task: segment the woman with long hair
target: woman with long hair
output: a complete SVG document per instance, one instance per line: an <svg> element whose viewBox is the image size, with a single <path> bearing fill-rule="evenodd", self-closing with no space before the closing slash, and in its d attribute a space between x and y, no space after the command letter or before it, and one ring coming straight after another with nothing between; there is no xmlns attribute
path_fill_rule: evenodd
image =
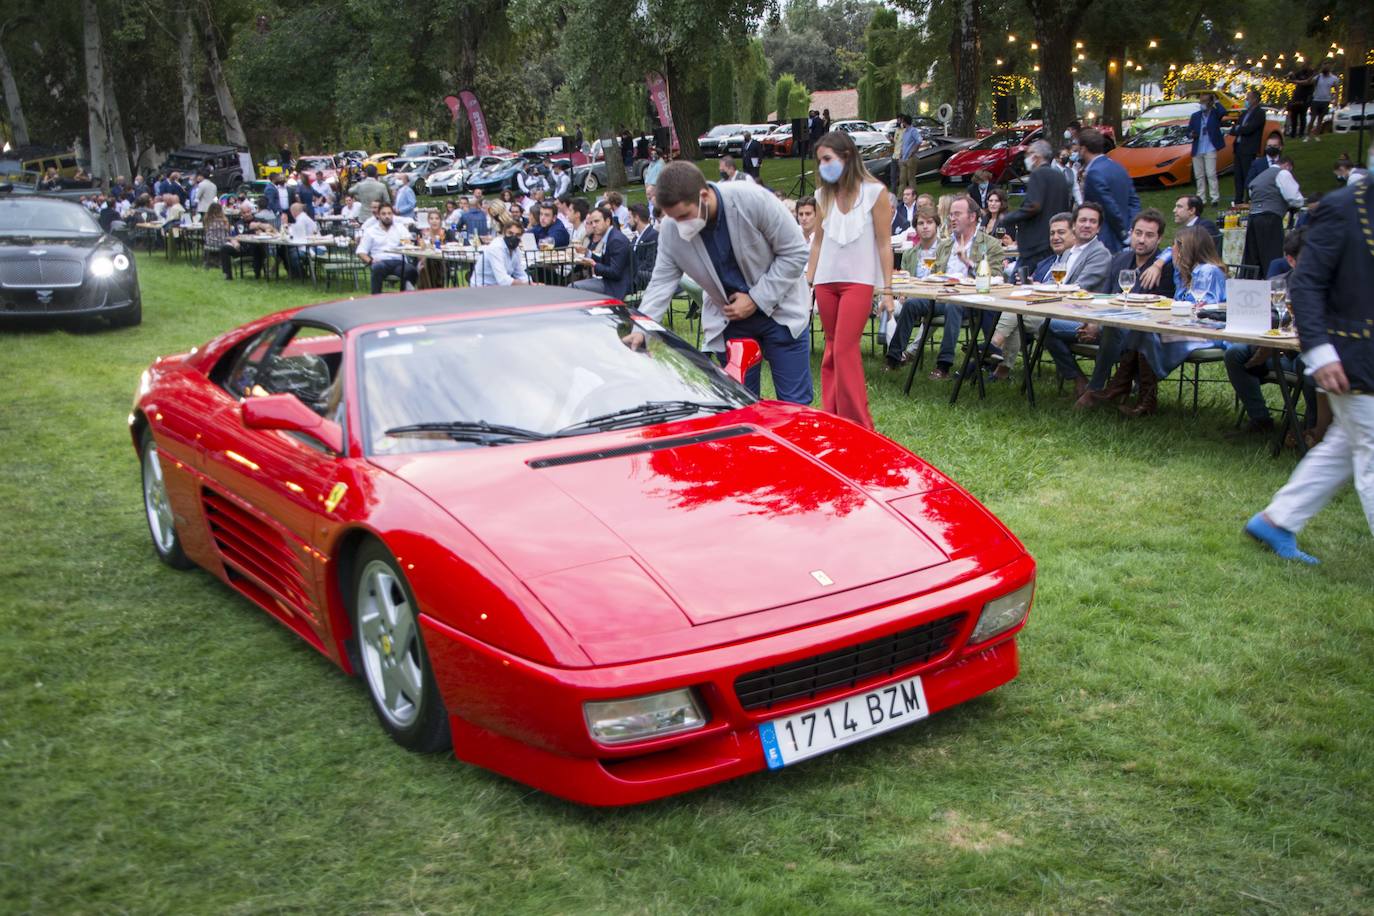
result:
<svg viewBox="0 0 1374 916"><path fill-rule="evenodd" d="M1008 213L1008 201L1007 192L998 186L988 190L983 229L988 234L999 240L1007 248L1014 244L1016 225L1003 226L1002 221Z"/></svg>
<svg viewBox="0 0 1374 916"><path fill-rule="evenodd" d="M1098 400L1121 400L1120 411L1123 415L1136 417L1154 414L1157 409L1158 382L1172 373L1193 350L1216 345L1210 341L1197 338L1132 331L1123 340L1121 357L1116 372ZM1174 239L1172 260L1175 273L1175 297L1191 302L1195 309L1226 302L1226 268L1209 233L1200 226L1182 228ZM1138 390L1136 405L1130 407L1124 403L1134 382Z"/></svg>
<svg viewBox="0 0 1374 916"><path fill-rule="evenodd" d="M822 408L871 429L875 428L869 411L860 340L871 314L876 290L886 316L894 311L892 288L893 256L889 232L893 214L887 187L868 172L853 140L844 132L832 131L819 139L815 151L820 179L817 195L817 214L806 278L813 287L825 337L821 369Z"/></svg>
<svg viewBox="0 0 1374 916"><path fill-rule="evenodd" d="M205 261L210 262L212 258L219 260L221 268L227 280L232 279L232 252L229 246L230 226L222 205L219 201L211 203L205 214L203 225Z"/></svg>

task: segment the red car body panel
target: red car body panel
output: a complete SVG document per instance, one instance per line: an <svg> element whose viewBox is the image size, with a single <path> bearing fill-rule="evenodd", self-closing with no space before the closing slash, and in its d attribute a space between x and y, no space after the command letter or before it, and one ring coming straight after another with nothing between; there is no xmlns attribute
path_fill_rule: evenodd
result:
<svg viewBox="0 0 1374 916"><path fill-rule="evenodd" d="M642 802L766 768L757 726L773 718L920 673L931 711L953 706L1010 680L1017 673L1016 626L979 646L967 644L984 604L1034 582L1034 562L1013 535L971 496L921 459L889 440L819 410L770 402L678 422L499 447L365 457L352 361L360 328L295 343L299 351L339 356L346 373L346 454L337 457L279 431L246 428L240 403L209 374L237 345L300 310L258 319L188 354L158 360L144 375L130 420L136 444L146 426L157 440L178 533L189 558L262 607L351 674L352 625L342 594L359 540L380 539L402 567L417 601L430 662L449 716L456 756L565 798L602 805ZM839 649L958 614L957 629L938 656L816 695L755 710L742 707L732 685L743 674ZM699 730L610 747L598 744L588 732L581 704L683 687L696 690L709 719ZM632 455L545 466L542 460L723 428L739 428L735 436ZM377 328L406 323L406 295L377 298ZM459 319L571 306L541 304L532 290L529 305L454 314ZM820 567L834 582L826 587L808 572Z"/></svg>

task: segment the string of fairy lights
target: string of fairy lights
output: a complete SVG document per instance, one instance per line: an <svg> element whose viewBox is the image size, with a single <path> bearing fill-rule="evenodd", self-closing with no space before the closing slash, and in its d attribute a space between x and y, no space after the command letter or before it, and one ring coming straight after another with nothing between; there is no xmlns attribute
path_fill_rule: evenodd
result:
<svg viewBox="0 0 1374 916"><path fill-rule="evenodd" d="M1225 61L1178 63L1170 62L1159 81L1163 101L1177 98L1182 87L1203 84L1241 94L1252 88L1258 90L1263 104L1280 105L1287 101L1293 87L1285 76L1302 65L1315 66L1322 58L1335 61L1334 73L1342 77L1332 94L1338 105L1343 99L1343 77L1345 48L1333 40L1320 58L1312 61L1299 50L1243 58L1233 57ZM1031 74L999 72L990 79L994 112L1004 111L997 101L1005 97L1039 92L1033 75L1039 72L1039 64L1031 64ZM1142 80L1165 65L1161 62L1149 64L1126 57L1121 76L1132 75ZM1105 96L1103 88L1079 84L1076 91L1081 101L1090 106L1101 107ZM1121 93L1122 110L1139 111L1152 97L1141 91ZM1079 72L1078 63L1086 62L1087 56L1083 41L1075 41L1073 73ZM1149 39L1147 50L1158 50L1159 39ZM1008 45L1016 45L1019 37L1010 33L1006 36ZM1010 125L1010 121L996 119L996 128L1003 129ZM1374 64L1374 48L1366 56L1365 64ZM1039 50L1038 42L1030 41L1029 48L1032 53ZM999 56L993 65L1002 69L1006 62ZM1244 32L1236 31L1234 41L1244 41ZM1118 62L1109 59L1108 67L1115 68ZM1086 116L1091 120L1096 114L1090 110Z"/></svg>

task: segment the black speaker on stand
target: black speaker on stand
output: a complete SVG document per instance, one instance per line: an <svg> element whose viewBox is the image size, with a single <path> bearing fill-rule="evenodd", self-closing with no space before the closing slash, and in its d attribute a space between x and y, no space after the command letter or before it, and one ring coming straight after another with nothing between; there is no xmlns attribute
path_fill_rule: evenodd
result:
<svg viewBox="0 0 1374 916"><path fill-rule="evenodd" d="M562 145L562 152L566 154L577 151L576 141L575 137L567 135L561 135Z"/></svg>
<svg viewBox="0 0 1374 916"><path fill-rule="evenodd" d="M809 152L809 135L807 131L807 118L791 118L792 143L799 158L799 174L796 181L789 190L789 197L799 199L809 195L807 172L806 164Z"/></svg>
<svg viewBox="0 0 1374 916"><path fill-rule="evenodd" d="M1361 164L1365 157L1365 142L1364 135L1367 116L1365 107L1370 101L1374 101L1371 97L1374 93L1374 68L1366 64L1348 67L1345 82L1346 105L1359 104L1358 147L1356 165Z"/></svg>

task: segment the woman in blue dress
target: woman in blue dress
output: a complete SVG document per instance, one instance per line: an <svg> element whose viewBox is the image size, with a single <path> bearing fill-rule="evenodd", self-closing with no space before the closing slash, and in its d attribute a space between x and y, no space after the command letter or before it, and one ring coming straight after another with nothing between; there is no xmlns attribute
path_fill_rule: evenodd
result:
<svg viewBox="0 0 1374 916"><path fill-rule="evenodd" d="M1125 335L1120 363L1109 387L1112 393L1129 394L1131 381L1136 383L1138 393L1135 405L1122 404L1119 409L1124 415L1136 417L1155 414L1157 407L1158 382L1172 373L1193 350L1215 345L1213 341L1182 336L1133 331ZM1172 255L1177 300L1192 302L1196 308L1226 302L1226 269L1208 232L1199 226L1181 229L1174 241Z"/></svg>

